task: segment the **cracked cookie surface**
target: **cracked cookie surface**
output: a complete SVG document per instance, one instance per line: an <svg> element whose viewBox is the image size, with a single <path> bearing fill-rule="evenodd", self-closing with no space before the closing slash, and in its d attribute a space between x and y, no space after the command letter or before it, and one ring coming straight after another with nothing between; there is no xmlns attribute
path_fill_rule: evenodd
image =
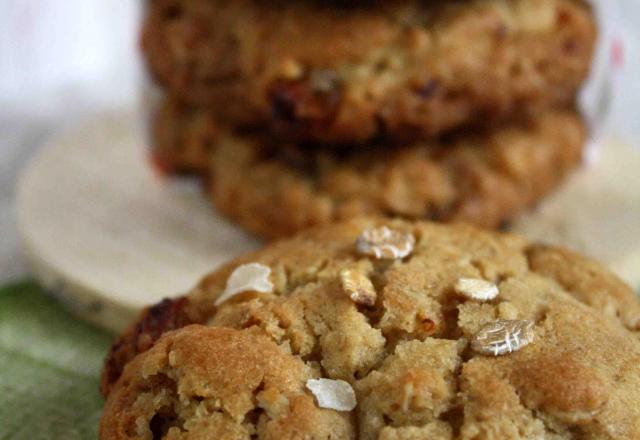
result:
<svg viewBox="0 0 640 440"><path fill-rule="evenodd" d="M561 249L532 244L516 236L483 232L469 226L452 226L389 220L361 219L308 231L231 262L210 275L186 296L163 304L162 311L148 312L113 347L118 359L106 364L102 387L107 399L101 430L103 439L178 438L266 439L270 438L449 439L479 440L518 439L627 439L640 437L640 372L637 367L640 358L640 305L631 290L598 264ZM472 350L470 342L483 326L502 320L525 320L532 323L532 342L503 356L484 355ZM402 259L380 258L359 252L355 244L362 233L383 226L415 238L411 252ZM319 408L305 382L319 377L348 382L356 393L357 405L350 413ZM253 262L270 268L271 290L266 292L240 292L214 307L235 268ZM368 279L376 294L373 304L355 302L340 279L346 269ZM480 300L466 297L455 291L459 279L483 280L495 284L500 294ZM176 313L177 319L157 318Z"/></svg>
<svg viewBox="0 0 640 440"><path fill-rule="evenodd" d="M380 1L346 6L324 1L204 0L165 0L149 2L142 38L143 50L151 73L172 94L189 103L215 109L218 115L234 126L258 126L286 139L368 146L367 141L381 137L399 139L431 137L455 128L480 125L521 114L532 114L551 106L569 105L588 74L596 36L595 21L589 5L581 0L517 0L425 1L420 0Z"/></svg>

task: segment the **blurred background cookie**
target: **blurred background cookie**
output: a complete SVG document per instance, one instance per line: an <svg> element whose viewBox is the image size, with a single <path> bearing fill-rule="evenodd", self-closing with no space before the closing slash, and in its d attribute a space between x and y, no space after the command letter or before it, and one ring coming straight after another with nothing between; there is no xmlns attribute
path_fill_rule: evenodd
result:
<svg viewBox="0 0 640 440"><path fill-rule="evenodd" d="M215 116L175 104L169 100L162 108L154 125L157 154L169 169L196 170L205 175L209 194L219 211L261 237L274 237L288 235L307 227L365 214L452 221L465 221L490 228L505 227L526 208L534 204L551 191L580 163L587 132L582 119L572 110L552 110L540 115L482 130L463 131L438 140L402 144L374 143L365 148L336 149L275 140L260 133L232 133L215 122Z"/></svg>
<svg viewBox="0 0 640 440"><path fill-rule="evenodd" d="M409 138L432 136L461 126L480 125L514 115L538 112L546 107L571 103L589 71L596 39L596 23L589 4L581 0L403 1L377 1L346 5L334 2L274 0L194 1L168 0L150 2L142 30L143 51L149 70L160 85L187 102L207 107L235 125L260 126L285 138L321 142L359 144L378 137Z"/></svg>

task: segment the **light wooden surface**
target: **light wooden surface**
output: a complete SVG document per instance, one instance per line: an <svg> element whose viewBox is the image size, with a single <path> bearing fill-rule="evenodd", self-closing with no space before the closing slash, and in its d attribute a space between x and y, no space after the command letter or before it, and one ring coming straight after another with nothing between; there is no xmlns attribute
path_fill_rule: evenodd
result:
<svg viewBox="0 0 640 440"><path fill-rule="evenodd" d="M514 230L525 235L532 240L560 244L605 263L613 271L636 288L640 288L640 151L617 141L609 141L602 144L594 153L595 157L578 172L571 176L559 191L549 197L534 211L523 216L515 225Z"/></svg>
<svg viewBox="0 0 640 440"><path fill-rule="evenodd" d="M216 216L195 183L168 179L155 174L147 163L144 137L134 115L122 115L98 119L49 143L35 156L20 179L17 204L18 230L26 259L37 277L79 315L110 329L118 331L131 321L139 309L163 298L183 293L194 285L202 276L233 256L257 247L259 242Z"/></svg>
<svg viewBox="0 0 640 440"><path fill-rule="evenodd" d="M17 205L19 233L25 255L35 275L79 316L118 332L131 321L139 309L162 298L183 293L196 283L200 277L233 256L258 247L260 243L217 216L203 196L195 182L166 179L155 174L146 162L144 137L134 115L125 114L99 118L49 143L34 158L20 179ZM640 284L640 155L619 143L601 147L599 160L574 175L561 190L546 201L534 212L525 216L515 225L515 229L535 239L562 244L602 260L629 282Z"/></svg>

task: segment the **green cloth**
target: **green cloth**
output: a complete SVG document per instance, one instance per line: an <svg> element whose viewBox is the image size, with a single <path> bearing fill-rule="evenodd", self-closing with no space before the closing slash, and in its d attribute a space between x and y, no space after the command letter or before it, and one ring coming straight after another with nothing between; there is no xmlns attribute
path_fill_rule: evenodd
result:
<svg viewBox="0 0 640 440"><path fill-rule="evenodd" d="M35 283L26 281L0 288L0 439L22 440L59 439L96 439L99 419L103 402L98 390L101 365L112 338L110 334L75 319L52 299Z"/></svg>

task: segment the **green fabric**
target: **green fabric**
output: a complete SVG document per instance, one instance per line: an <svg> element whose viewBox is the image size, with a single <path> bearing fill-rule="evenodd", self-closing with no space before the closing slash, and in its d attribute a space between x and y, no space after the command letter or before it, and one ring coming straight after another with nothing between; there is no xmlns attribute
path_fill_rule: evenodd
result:
<svg viewBox="0 0 640 440"><path fill-rule="evenodd" d="M45 294L37 284L26 281L0 289L0 439L22 440L59 439L97 439L97 427L103 402L98 390L100 368L112 337L107 333L75 319Z"/></svg>

